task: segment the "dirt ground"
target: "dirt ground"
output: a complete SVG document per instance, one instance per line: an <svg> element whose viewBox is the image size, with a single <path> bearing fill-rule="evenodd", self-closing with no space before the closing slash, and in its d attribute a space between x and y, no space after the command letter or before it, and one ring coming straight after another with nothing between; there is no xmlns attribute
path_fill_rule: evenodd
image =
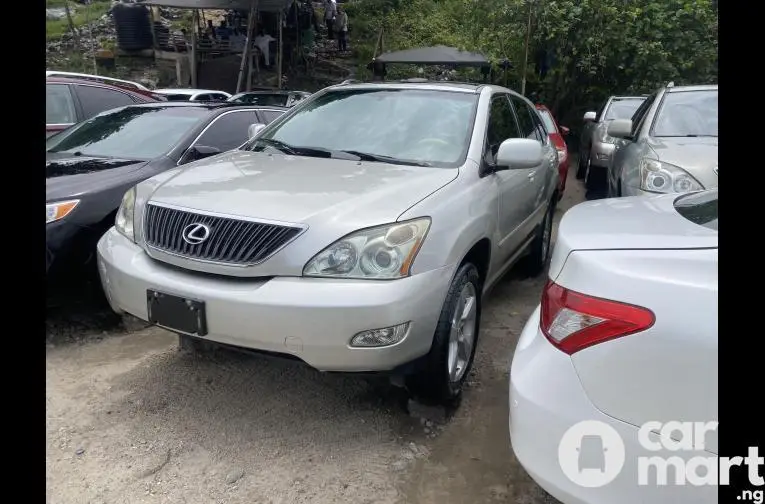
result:
<svg viewBox="0 0 765 504"><path fill-rule="evenodd" d="M307 503L330 504L476 504L497 502L539 504L556 502L535 485L513 457L508 436L508 372L512 353L522 326L538 302L545 277L525 278L513 271L499 285L485 304L476 360L461 406L453 414L413 404L397 389L357 378L322 374L299 364L224 351L202 356L177 352L177 336L155 328L128 331L108 326L109 313L91 314L105 330L95 329L74 312L48 324L46 395L47 423L46 487L48 504L83 503L294 504ZM581 183L571 175L556 217L585 198Z"/></svg>

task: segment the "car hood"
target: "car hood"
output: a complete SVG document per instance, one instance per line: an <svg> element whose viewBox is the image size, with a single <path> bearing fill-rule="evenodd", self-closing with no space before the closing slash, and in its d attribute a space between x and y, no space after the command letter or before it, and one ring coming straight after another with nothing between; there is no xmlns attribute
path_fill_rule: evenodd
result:
<svg viewBox="0 0 765 504"><path fill-rule="evenodd" d="M93 157L94 156L76 156L66 153L47 153L46 158L46 201L51 201L74 197L87 193L94 192L117 184L129 174L145 166L148 161L129 159Z"/></svg>
<svg viewBox="0 0 765 504"><path fill-rule="evenodd" d="M650 147L655 153L659 161L677 166L687 171L707 189L718 187L718 177L716 171L718 163L718 139L714 137L697 137L677 138L655 137L650 140Z"/></svg>
<svg viewBox="0 0 765 504"><path fill-rule="evenodd" d="M192 209L245 217L303 224L325 224L350 230L394 221L407 209L456 178L459 170L405 166L382 163L234 151L191 164L158 186L150 197L151 201Z"/></svg>

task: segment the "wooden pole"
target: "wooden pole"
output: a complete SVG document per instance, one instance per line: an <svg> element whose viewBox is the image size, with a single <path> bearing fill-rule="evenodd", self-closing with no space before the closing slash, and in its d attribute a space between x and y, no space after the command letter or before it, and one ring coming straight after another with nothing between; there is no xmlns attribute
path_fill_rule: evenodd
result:
<svg viewBox="0 0 765 504"><path fill-rule="evenodd" d="M241 60L237 83L236 92L237 93L241 92L244 78L245 65L248 63L252 44L253 45L255 20L257 14L258 0L252 0L249 13L246 37L246 41ZM249 82L247 86L249 88Z"/></svg>
<svg viewBox="0 0 765 504"><path fill-rule="evenodd" d="M192 88L197 88L197 48L198 44L197 39L197 31L199 28L199 13L197 9L194 9L193 14L193 18L191 34L191 39L190 62L191 84Z"/></svg>
<svg viewBox="0 0 765 504"><path fill-rule="evenodd" d="M525 96L526 81L527 69L528 57L530 38L531 25L532 19L532 4L530 1L528 15L527 30L525 40L525 47L523 69L521 87L521 95Z"/></svg>
<svg viewBox="0 0 765 504"><path fill-rule="evenodd" d="M283 55L283 10L281 10L279 14L278 39L277 69L278 75L278 89L282 89L282 77Z"/></svg>

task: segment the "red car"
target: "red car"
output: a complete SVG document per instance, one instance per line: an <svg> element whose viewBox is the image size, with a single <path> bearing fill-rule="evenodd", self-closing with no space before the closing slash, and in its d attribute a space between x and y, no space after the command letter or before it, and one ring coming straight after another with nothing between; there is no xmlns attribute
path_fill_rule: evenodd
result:
<svg viewBox="0 0 765 504"><path fill-rule="evenodd" d="M156 95L150 92L137 89L130 89L89 80L57 77L46 77L46 138L76 123L89 118L103 111L127 105L159 101Z"/></svg>
<svg viewBox="0 0 765 504"><path fill-rule="evenodd" d="M558 152L560 181L559 184L559 198L561 198L565 189L569 166L569 158L567 146L563 137L567 136L570 130L567 127L559 126L552 114L544 105L537 104L536 108L549 133L550 140Z"/></svg>

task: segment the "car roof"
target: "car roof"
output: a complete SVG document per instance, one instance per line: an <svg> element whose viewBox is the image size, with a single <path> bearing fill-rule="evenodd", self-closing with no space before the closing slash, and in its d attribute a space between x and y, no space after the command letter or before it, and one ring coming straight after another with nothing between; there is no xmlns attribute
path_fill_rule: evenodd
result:
<svg viewBox="0 0 765 504"><path fill-rule="evenodd" d="M157 89L153 91L161 94L173 94L192 95L202 93L213 93L230 94L224 91L204 89L193 89L179 88L175 89L171 88L166 88L162 89Z"/></svg>
<svg viewBox="0 0 765 504"><path fill-rule="evenodd" d="M483 84L448 81L433 81L425 79L407 79L398 81L362 82L347 81L343 83L330 87L330 89L377 89L381 88L388 89L406 89L438 91L447 91L479 94L482 88L487 87L499 89L505 89L498 86Z"/></svg>
<svg viewBox="0 0 765 504"><path fill-rule="evenodd" d="M46 73L46 77L60 77L78 79L88 81L102 82L104 83L116 85L119 87L126 87L143 91L150 91L147 87L137 82L105 76L72 72L48 70Z"/></svg>
<svg viewBox="0 0 765 504"><path fill-rule="evenodd" d="M244 109L263 110L261 109L286 111L290 109L280 106L248 105L237 103L219 101L213 102L179 102L169 101L167 102L141 103L141 104L128 105L128 107L155 108L176 108L180 107L193 108L200 108L208 110L215 110L222 109L229 110Z"/></svg>
<svg viewBox="0 0 765 504"><path fill-rule="evenodd" d="M667 91L673 93L677 92L700 91L717 91L719 86L715 84L713 85L700 85L678 86L673 86L668 88Z"/></svg>
<svg viewBox="0 0 765 504"><path fill-rule="evenodd" d="M647 95L637 95L633 96L629 95L624 95L626 96L612 96L611 99L612 101L625 100L643 100L647 98Z"/></svg>

